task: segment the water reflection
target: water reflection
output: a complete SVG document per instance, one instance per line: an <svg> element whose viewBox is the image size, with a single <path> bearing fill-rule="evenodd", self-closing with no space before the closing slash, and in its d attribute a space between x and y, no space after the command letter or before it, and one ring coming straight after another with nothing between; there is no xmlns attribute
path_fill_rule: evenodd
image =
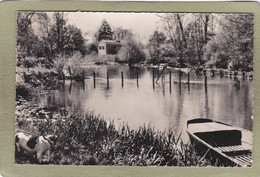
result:
<svg viewBox="0 0 260 177"><path fill-rule="evenodd" d="M95 86L92 72L86 72L89 78L82 82L74 82L66 81L62 87L57 91L50 95L33 99L36 103L42 106L54 106L58 109L71 107L75 109L82 109L88 111L93 111L97 114L101 114L105 119L114 119L117 126L126 121L133 129L149 123L157 129L162 130L166 130L170 127L178 133L182 132L187 120L192 118L203 117L209 118L252 130L252 120L251 118L253 110L253 83L248 80L241 80L240 89L236 89L233 79L216 76L207 78L207 87L205 87L204 75L198 76L190 73L190 82L188 85L188 74L184 73L180 75L178 71L172 71L171 84L169 82L169 71L165 70L156 85L153 80L158 78L160 71L155 69L130 67L126 66L115 66L97 66L92 70L96 72ZM107 72L109 72L109 90L107 87ZM121 73L123 71L123 83Z"/></svg>

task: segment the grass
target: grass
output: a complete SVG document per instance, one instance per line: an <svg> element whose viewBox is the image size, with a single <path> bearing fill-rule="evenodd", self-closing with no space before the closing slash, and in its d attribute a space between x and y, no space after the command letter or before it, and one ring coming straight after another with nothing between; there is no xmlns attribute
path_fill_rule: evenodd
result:
<svg viewBox="0 0 260 177"><path fill-rule="evenodd" d="M211 164L206 160L197 155L193 146L189 144L184 144L180 138L181 136L175 137L173 131L162 132L160 131L155 131L150 125L146 126L141 126L135 130L131 129L127 124L124 124L117 129L113 121L105 121L101 116L96 116L92 113L85 113L81 111L77 111L69 110L68 116L66 118L52 119L34 119L31 121L27 121L27 119L18 119L16 127L21 130L36 135L54 134L59 136L58 141L52 152L52 158L49 164L66 165L116 165L139 166L207 166ZM16 162L21 164L30 163L28 159L24 158L18 159L16 157Z"/></svg>

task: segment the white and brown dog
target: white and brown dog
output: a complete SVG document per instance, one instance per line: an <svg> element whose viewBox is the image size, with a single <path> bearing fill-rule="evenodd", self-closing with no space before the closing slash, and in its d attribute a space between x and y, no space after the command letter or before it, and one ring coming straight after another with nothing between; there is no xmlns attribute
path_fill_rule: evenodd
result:
<svg viewBox="0 0 260 177"><path fill-rule="evenodd" d="M56 144L57 136L55 135L37 136L26 135L25 133L21 132L15 134L15 143L17 150L18 153L20 153L22 149L30 155L36 155L36 159L40 164L42 161L42 157L46 152L48 163L50 159L50 149Z"/></svg>

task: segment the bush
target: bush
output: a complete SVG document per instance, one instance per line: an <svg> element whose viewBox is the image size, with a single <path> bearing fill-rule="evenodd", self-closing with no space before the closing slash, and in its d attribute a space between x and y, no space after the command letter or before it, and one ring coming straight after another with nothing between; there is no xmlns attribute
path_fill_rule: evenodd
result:
<svg viewBox="0 0 260 177"><path fill-rule="evenodd" d="M145 54L141 48L142 47L137 44L133 40L129 40L129 41L124 43L122 47L120 49L117 56L118 58L117 60L123 63L125 61L129 63L129 64L140 63L140 62L145 60Z"/></svg>
<svg viewBox="0 0 260 177"><path fill-rule="evenodd" d="M24 98L29 98L31 95L32 91L32 87L28 84L21 83L17 83L16 86L16 98L19 98L17 97L22 96Z"/></svg>
<svg viewBox="0 0 260 177"><path fill-rule="evenodd" d="M25 58L20 60L21 64L26 68L32 68L38 65L38 62L36 58L32 57L25 57Z"/></svg>

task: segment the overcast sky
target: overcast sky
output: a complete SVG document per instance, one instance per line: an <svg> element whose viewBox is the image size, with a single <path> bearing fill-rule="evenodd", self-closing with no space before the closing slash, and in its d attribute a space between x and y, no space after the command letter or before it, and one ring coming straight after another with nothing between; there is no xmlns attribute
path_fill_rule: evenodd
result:
<svg viewBox="0 0 260 177"><path fill-rule="evenodd" d="M161 19L159 17L152 13L115 13L107 12L109 13L101 12L69 12L71 13L66 13L69 21L69 24L71 24L75 25L83 31L83 33L87 33L89 34L85 37L87 38L91 41L92 41L92 37L95 32L97 32L97 31L101 24L103 19L107 19L106 20L110 25L112 29L112 30L118 27L121 27L125 29L129 29L131 30L133 34L140 38L141 42L146 43L154 31L159 27L158 23Z"/></svg>

